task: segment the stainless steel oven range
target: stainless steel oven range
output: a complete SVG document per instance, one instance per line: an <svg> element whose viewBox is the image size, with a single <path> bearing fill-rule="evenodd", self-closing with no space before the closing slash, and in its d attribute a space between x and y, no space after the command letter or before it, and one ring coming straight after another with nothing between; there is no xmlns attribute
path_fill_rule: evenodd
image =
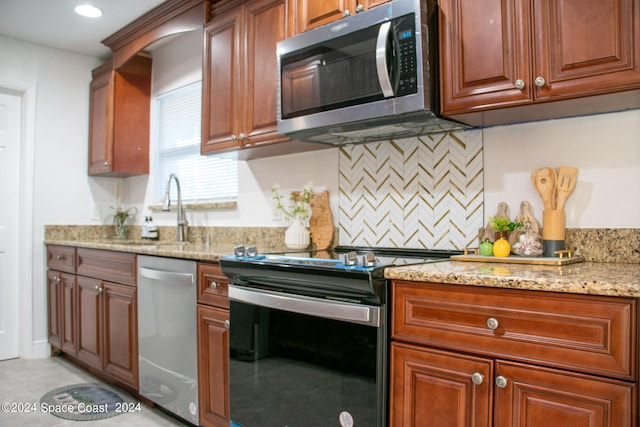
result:
<svg viewBox="0 0 640 427"><path fill-rule="evenodd" d="M221 270L230 278L230 410L232 426L253 427L302 427L351 426L382 427L387 425L387 368L388 340L387 283L384 277L384 268L391 265L431 262L447 259L457 251L424 251L394 249L339 247L329 252L286 254L258 254L255 249L238 246L235 254L220 259Z"/></svg>

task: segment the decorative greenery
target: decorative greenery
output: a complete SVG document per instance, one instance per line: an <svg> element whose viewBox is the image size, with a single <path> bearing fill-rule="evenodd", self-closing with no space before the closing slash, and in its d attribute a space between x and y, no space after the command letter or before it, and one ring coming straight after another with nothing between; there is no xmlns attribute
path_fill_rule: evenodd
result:
<svg viewBox="0 0 640 427"><path fill-rule="evenodd" d="M283 203L283 197L279 192L279 184L274 184L272 188L272 198L276 203L276 207L283 212L287 220L294 219L304 221L309 218L310 212L310 200L313 195L312 184L309 183L303 187L302 191L291 191L289 199L289 204L286 208Z"/></svg>
<svg viewBox="0 0 640 427"><path fill-rule="evenodd" d="M492 217L489 217L489 221L491 228L495 231L504 232L508 232L512 231L517 228L523 227L523 224L519 222L515 223L511 221L507 218L501 217L496 218Z"/></svg>
<svg viewBox="0 0 640 427"><path fill-rule="evenodd" d="M131 207L123 211L121 207L115 208L112 206L110 207L117 212L110 216L114 225L123 226L126 221L129 217L134 217L138 212L136 207Z"/></svg>

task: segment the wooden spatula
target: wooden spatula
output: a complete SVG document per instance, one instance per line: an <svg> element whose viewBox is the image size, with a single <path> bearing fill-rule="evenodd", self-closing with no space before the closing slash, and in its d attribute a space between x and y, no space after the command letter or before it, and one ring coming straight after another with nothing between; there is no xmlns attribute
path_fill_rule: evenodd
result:
<svg viewBox="0 0 640 427"><path fill-rule="evenodd" d="M533 185L542 199L545 210L554 210L556 207L555 183L556 179L556 172L553 168L545 167L544 168L536 169L532 172L531 179Z"/></svg>
<svg viewBox="0 0 640 427"><path fill-rule="evenodd" d="M556 181L556 210L563 210L566 200L575 187L578 172L577 168L566 166L561 166L556 169L557 180Z"/></svg>

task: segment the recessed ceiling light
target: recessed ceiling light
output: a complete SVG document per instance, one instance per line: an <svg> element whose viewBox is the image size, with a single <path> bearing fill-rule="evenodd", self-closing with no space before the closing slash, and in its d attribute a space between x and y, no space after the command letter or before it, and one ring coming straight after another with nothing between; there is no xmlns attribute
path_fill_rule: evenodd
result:
<svg viewBox="0 0 640 427"><path fill-rule="evenodd" d="M77 5L74 10L78 14L82 16L94 18L101 17L103 13L102 14L102 10L92 5L86 4L80 4L82 5Z"/></svg>

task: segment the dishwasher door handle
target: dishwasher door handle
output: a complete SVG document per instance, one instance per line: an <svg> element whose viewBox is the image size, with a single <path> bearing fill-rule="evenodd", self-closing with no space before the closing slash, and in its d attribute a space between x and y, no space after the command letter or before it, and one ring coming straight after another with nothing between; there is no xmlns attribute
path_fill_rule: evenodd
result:
<svg viewBox="0 0 640 427"><path fill-rule="evenodd" d="M147 278L160 281L171 282L178 284L192 285L195 278L193 274L189 273L184 273L154 269L146 267L139 267L139 272L141 276Z"/></svg>
<svg viewBox="0 0 640 427"><path fill-rule="evenodd" d="M281 293L262 290L254 290L229 284L228 295L230 300L275 309L320 317L329 319L378 327L382 324L381 308L376 306L368 306L351 303Z"/></svg>

